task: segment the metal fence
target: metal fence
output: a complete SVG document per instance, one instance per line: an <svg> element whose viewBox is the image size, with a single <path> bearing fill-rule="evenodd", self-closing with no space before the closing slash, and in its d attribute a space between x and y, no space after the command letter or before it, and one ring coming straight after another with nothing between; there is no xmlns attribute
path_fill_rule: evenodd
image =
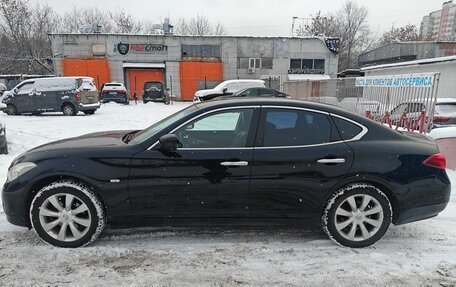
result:
<svg viewBox="0 0 456 287"><path fill-rule="evenodd" d="M432 126L440 74L436 73L421 74L394 75L335 79L315 81L283 82L283 91L293 98L305 99L339 106L347 110L386 124L393 128L403 128L409 130L417 130L421 132L429 131Z"/></svg>

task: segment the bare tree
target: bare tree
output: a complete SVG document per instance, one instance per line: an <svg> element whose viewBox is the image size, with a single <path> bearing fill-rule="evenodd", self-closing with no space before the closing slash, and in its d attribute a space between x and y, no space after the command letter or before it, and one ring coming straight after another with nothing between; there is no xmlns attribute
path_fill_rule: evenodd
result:
<svg viewBox="0 0 456 287"><path fill-rule="evenodd" d="M197 14L197 16L190 19L189 24L189 30L191 35L196 35L200 36L209 35L213 33L211 24L210 23L207 17L202 15Z"/></svg>
<svg viewBox="0 0 456 287"><path fill-rule="evenodd" d="M357 56L372 47L374 40L370 36L370 32L367 21L368 13L367 8L360 6L353 0L347 0L336 14L338 25L340 29L339 36L341 40L341 52L339 60L339 69L348 69L357 66Z"/></svg>
<svg viewBox="0 0 456 287"><path fill-rule="evenodd" d="M0 55L0 73L16 72L25 73L52 73L52 68L48 60L51 56L50 47L47 34L56 31L60 26L60 19L56 13L48 6L38 4L34 7L30 7L28 0L2 0L0 3L0 32L2 35L2 51Z"/></svg>
<svg viewBox="0 0 456 287"><path fill-rule="evenodd" d="M220 22L214 25L209 21L207 17L203 15L197 14L197 16L190 19L189 21L184 18L180 18L177 24L174 29L174 33L178 35L194 35L198 36L211 35L226 35L227 32L224 26Z"/></svg>
<svg viewBox="0 0 456 287"><path fill-rule="evenodd" d="M326 15L322 15L321 10L314 16L312 16L312 20L311 24L298 27L298 35L302 36L307 35L318 35L322 34L329 37L338 36L340 33L340 28L336 20L335 16L330 14Z"/></svg>
<svg viewBox="0 0 456 287"><path fill-rule="evenodd" d="M227 35L227 31L223 25L219 22L218 22L215 27L214 30L214 35L221 35L219 36Z"/></svg>
<svg viewBox="0 0 456 287"><path fill-rule="evenodd" d="M85 29L86 27L90 27L95 24L101 25L102 32L108 33L113 32L113 27L112 22L107 13L102 11L96 7L92 7L80 8L73 7L72 11L65 13L63 18L64 26L63 32L72 33L81 33L86 32Z"/></svg>
<svg viewBox="0 0 456 287"><path fill-rule="evenodd" d="M113 31L117 33L139 33L144 32L145 25L143 22L135 20L132 15L128 13L123 10L116 10L118 11L108 13L113 27Z"/></svg>
<svg viewBox="0 0 456 287"><path fill-rule="evenodd" d="M397 27L392 26L390 30L383 33L380 39L378 44L381 45L385 45L393 42L400 41L418 41L422 40L422 38L419 33L417 27L414 25L408 24L404 26L396 28Z"/></svg>

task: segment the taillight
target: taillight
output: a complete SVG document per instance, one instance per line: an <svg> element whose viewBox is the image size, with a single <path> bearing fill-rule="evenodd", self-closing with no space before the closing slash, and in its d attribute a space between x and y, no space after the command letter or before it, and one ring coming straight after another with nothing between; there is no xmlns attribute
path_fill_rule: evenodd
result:
<svg viewBox="0 0 456 287"><path fill-rule="evenodd" d="M446 122L450 120L450 118L446 117L439 116L435 116L433 119L434 122Z"/></svg>
<svg viewBox="0 0 456 287"><path fill-rule="evenodd" d="M423 165L435 168L441 169L445 169L446 167L446 160L444 156L445 155L438 153L440 154L435 154L429 157L423 161Z"/></svg>
<svg viewBox="0 0 456 287"><path fill-rule="evenodd" d="M81 95L80 91L76 91L75 96L76 100L79 101L81 100Z"/></svg>

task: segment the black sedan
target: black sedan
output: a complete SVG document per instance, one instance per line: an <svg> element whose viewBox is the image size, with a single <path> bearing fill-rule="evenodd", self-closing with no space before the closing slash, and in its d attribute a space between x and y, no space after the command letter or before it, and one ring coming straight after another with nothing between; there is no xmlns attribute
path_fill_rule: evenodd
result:
<svg viewBox="0 0 456 287"><path fill-rule="evenodd" d="M32 228L45 242L62 247L78 247L88 244L97 238L107 223L111 226L256 226L297 227L321 225L330 238L339 244L351 247L366 247L381 239L391 223L398 225L435 216L446 207L450 196L450 182L445 170L445 160L432 140L418 134L402 134L365 118L325 104L273 98L265 99L243 99L203 102L189 107L141 131L121 131L96 133L43 145L21 155L11 163L2 193L5 214L9 223Z"/></svg>

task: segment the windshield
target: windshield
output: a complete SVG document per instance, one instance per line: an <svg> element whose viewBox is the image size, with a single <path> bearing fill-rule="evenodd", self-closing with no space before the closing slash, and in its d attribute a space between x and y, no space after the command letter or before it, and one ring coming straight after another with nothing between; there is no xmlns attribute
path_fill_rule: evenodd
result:
<svg viewBox="0 0 456 287"><path fill-rule="evenodd" d="M130 141L130 143L135 144L140 143L150 138L170 125L175 122L183 118L197 110L196 106L192 105L158 122L139 132L135 134L133 138Z"/></svg>

